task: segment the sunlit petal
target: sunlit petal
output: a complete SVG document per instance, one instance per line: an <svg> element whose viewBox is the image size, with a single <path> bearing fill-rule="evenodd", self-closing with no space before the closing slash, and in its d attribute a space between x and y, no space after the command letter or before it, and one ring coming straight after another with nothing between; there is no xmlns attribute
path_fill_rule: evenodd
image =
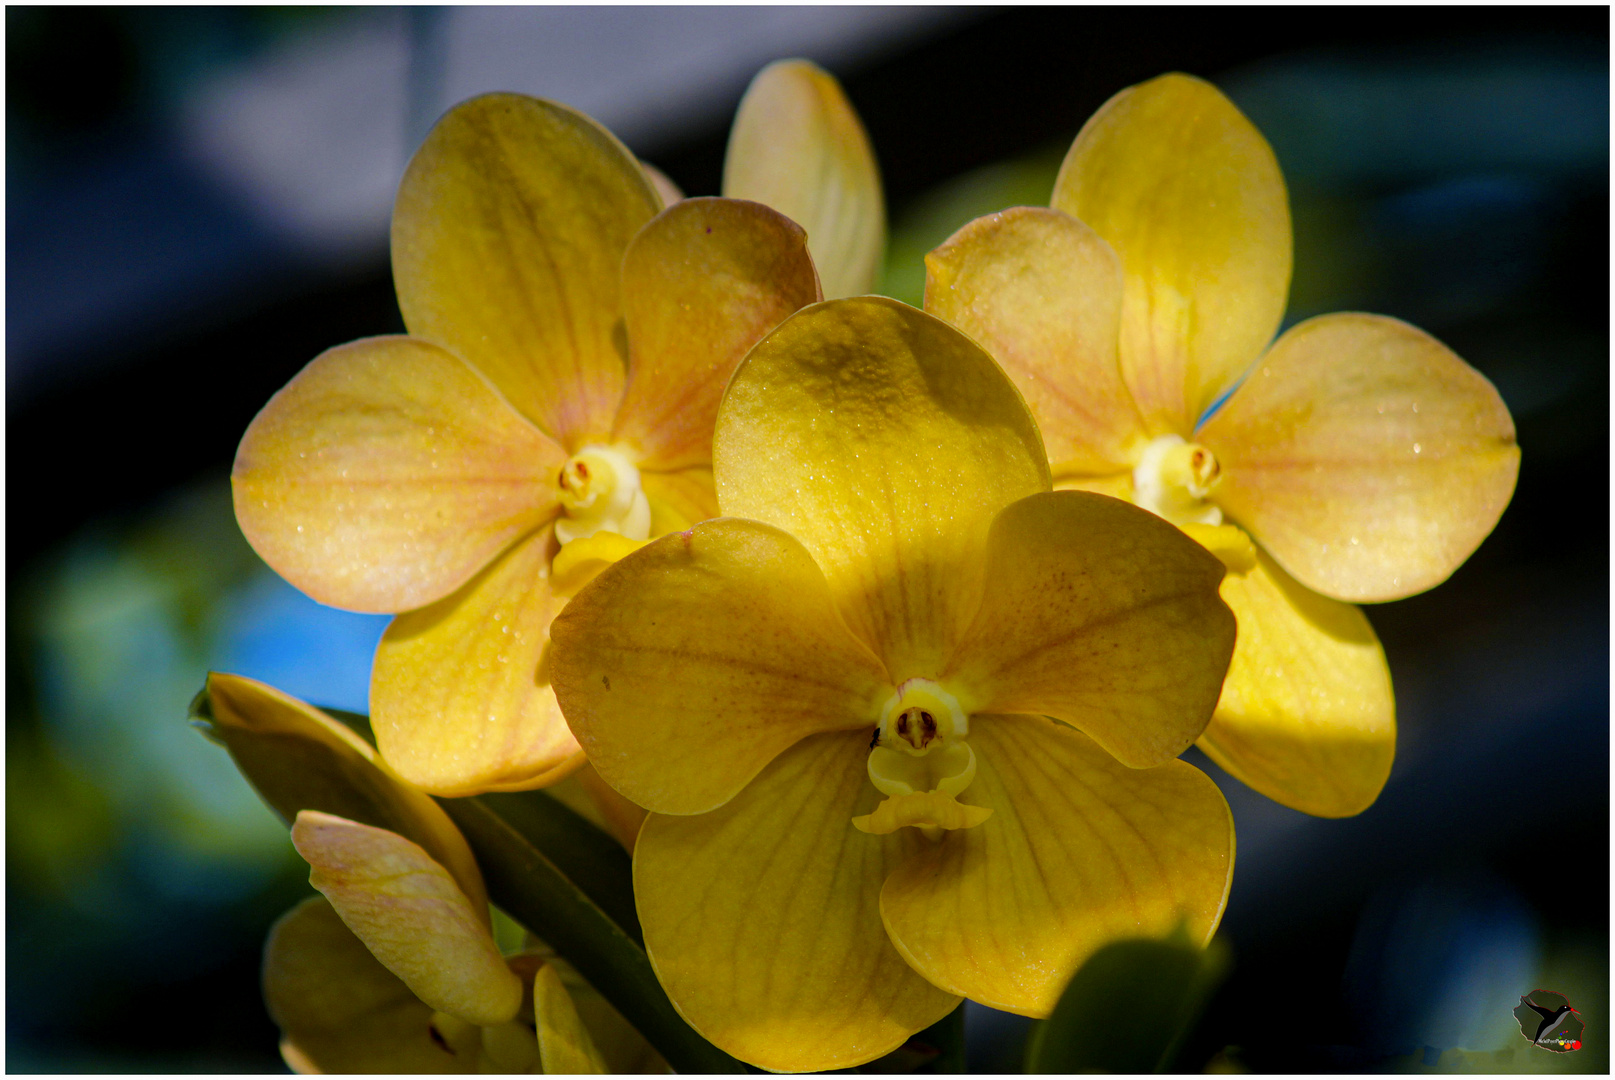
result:
<svg viewBox="0 0 1615 1080"><path fill-rule="evenodd" d="M328 1073L443 1073L476 1072L476 1062L452 1054L431 1036L432 1008L419 1000L399 978L378 962L345 924L324 897L311 897L281 918L271 930L264 952L263 991L269 1014L282 1031L287 1060L300 1066L297 1071Z"/></svg>
<svg viewBox="0 0 1615 1080"><path fill-rule="evenodd" d="M1414 327L1383 316L1345 313L1310 319L1288 331L1198 436L1222 462L1224 478L1212 497L1292 574L1308 587L1345 600L1382 601L1417 593L1444 581L1488 535L1512 496L1520 462L1512 417L1491 384L1438 341Z"/></svg>
<svg viewBox="0 0 1615 1080"><path fill-rule="evenodd" d="M887 680L879 663L839 620L821 571L798 542L773 527L750 521L721 518L663 538L607 569L566 606L554 623L550 673L568 721L598 773L630 800L653 811L678 814L702 813L726 802L783 750L811 733L853 727L871 730Z"/></svg>
<svg viewBox="0 0 1615 1080"><path fill-rule="evenodd" d="M226 746L242 774L288 824L304 809L318 810L392 831L421 845L434 860L449 869L472 902L486 907L486 893L478 866L463 836L435 801L399 778L364 740L347 727L309 705L263 683L235 675L209 673L206 690L212 733Z"/></svg>
<svg viewBox="0 0 1615 1080"><path fill-rule="evenodd" d="M1287 194L1275 157L1260 133L1214 86L1188 75L1168 74L1118 93L1087 122L1072 146L1057 178L1052 205L1082 220L1113 246L1122 259L1125 284L1120 350L1124 374L1152 430L1187 435L1201 413L1238 379L1276 332L1284 310L1291 272L1292 244Z"/></svg>
<svg viewBox="0 0 1615 1080"><path fill-rule="evenodd" d="M1122 274L1117 254L1086 225L1057 210L1018 207L972 221L927 257L926 310L955 325L985 347L1013 378L1040 426L1055 476L1110 473L1132 467L1135 445L1146 438L1141 418L1122 377L1116 348L1122 301Z"/></svg>
<svg viewBox="0 0 1615 1080"><path fill-rule="evenodd" d="M640 473L640 482L651 510L651 536L656 537L675 531L680 531L719 514L716 492L711 467L693 467L665 473L645 470Z"/></svg>
<svg viewBox="0 0 1615 1080"><path fill-rule="evenodd" d="M912 965L935 984L992 1007L1034 1016L1047 1015L1074 969L1099 946L1123 936L1164 936L1183 923L1196 941L1209 940L1222 914L1233 864L1234 840L1231 814L1210 778L1177 760L1150 770L1127 769L1085 736L1044 717L977 716L969 739L978 756L979 772L961 801L993 808L993 814L978 827L948 833L939 843L921 845L917 854L893 873L881 893L881 911L893 941Z"/></svg>
<svg viewBox="0 0 1615 1080"><path fill-rule="evenodd" d="M812 735L781 755L749 786L720 810L694 817L649 816L635 852L635 888L646 944L659 978L691 1026L719 1047L748 1062L781 1072L853 1067L888 1052L953 1009L958 999L935 988L910 969L889 943L878 913L881 884L892 870L925 843L912 828L879 837L855 830L850 819L871 812L880 798L865 776L866 737L861 732Z"/></svg>
<svg viewBox="0 0 1615 1080"><path fill-rule="evenodd" d="M987 580L992 584L966 639L960 645L945 677L974 712L1039 712L1080 728L1121 761L1136 768L1158 765L1175 757L1190 745L1210 720L1234 643L1235 620L1216 593L1225 568L1220 561L1161 518L1114 499L1071 490L1028 497L1003 510L995 520L988 547Z"/></svg>
<svg viewBox="0 0 1615 1080"><path fill-rule="evenodd" d="M872 297L824 303L801 311L759 343L735 375L720 410L714 445L715 474L723 513L776 524L800 540L823 570L848 625L876 648L895 680L934 675L980 602L982 549L992 515L1016 499L1049 488L1047 461L1035 423L1009 379L981 348L941 321L895 301Z"/></svg>
<svg viewBox="0 0 1615 1080"><path fill-rule="evenodd" d="M391 622L377 650L371 685L372 722L381 753L392 767L411 782L435 794L452 795L543 786L581 765L580 749L562 719L542 663L550 622L560 603L549 593L548 566L554 541L546 529L522 542L456 593L435 604L400 615Z"/></svg>
<svg viewBox="0 0 1615 1080"><path fill-rule="evenodd" d="M411 333L446 346L487 376L520 411L571 450L609 433L626 375L618 292L622 257L632 236L660 209L661 199L632 155L605 128L565 106L504 92L477 97L453 109L434 127L404 174L395 205L392 232L392 261L400 308Z"/></svg>
<svg viewBox="0 0 1615 1080"><path fill-rule="evenodd" d="M712 429L720 397L736 366L754 343L795 310L820 299L816 276L801 227L767 206L731 199L699 198L680 201L649 223L631 242L623 263L623 301L630 353L629 377L613 438L642 450L641 468L663 471L710 463Z"/></svg>
<svg viewBox="0 0 1615 1080"><path fill-rule="evenodd" d="M542 1070L545 1074L600 1074L608 1071L601 1055L580 1017L577 1009L553 966L545 965L537 971L533 990L535 1019Z"/></svg>
<svg viewBox="0 0 1615 1080"><path fill-rule="evenodd" d="M329 350L313 361L262 409L240 443L232 478L237 520L252 546L276 571L320 602L357 610L391 612L422 606L455 590L511 542L555 514L557 503L554 476L567 458L561 448L526 421L461 360L426 342L404 337L366 339Z"/></svg>
<svg viewBox="0 0 1615 1080"><path fill-rule="evenodd" d="M1295 582L1258 549L1256 566L1246 574L1229 573L1220 592L1239 620L1238 642L1215 716L1198 741L1203 750L1229 773L1260 792L1288 806L1319 816L1340 817L1359 813L1374 801L1388 778L1394 754L1396 734L1392 688L1384 654L1366 618L1356 607L1324 597Z"/></svg>
<svg viewBox="0 0 1615 1080"><path fill-rule="evenodd" d="M726 197L751 200L771 206L803 226L828 299L871 293L878 273L886 238L885 213L880 178L867 134L835 78L806 60L784 60L767 66L755 77L739 107L729 139L722 189Z"/></svg>
<svg viewBox="0 0 1615 1080"><path fill-rule="evenodd" d="M392 832L319 812L302 810L292 828L292 843L312 867L310 883L325 895L345 923L377 959L404 982L417 997L434 1008L479 1025L503 1023L515 1016L522 1002L522 983L506 966L483 919L446 870L428 856L421 847Z"/></svg>

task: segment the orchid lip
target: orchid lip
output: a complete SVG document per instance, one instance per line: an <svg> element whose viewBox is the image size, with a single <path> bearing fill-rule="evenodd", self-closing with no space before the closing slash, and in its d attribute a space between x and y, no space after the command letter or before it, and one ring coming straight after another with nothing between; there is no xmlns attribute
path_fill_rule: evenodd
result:
<svg viewBox="0 0 1615 1080"><path fill-rule="evenodd" d="M1144 447L1133 473L1133 502L1176 524L1221 525L1223 520L1222 510L1207 498L1221 479L1221 465L1208 447L1187 441L1176 433L1157 437Z"/></svg>
<svg viewBox="0 0 1615 1080"><path fill-rule="evenodd" d="M630 540L641 541L648 539L650 530L650 508L641 484L639 470L624 450L604 445L590 445L582 448L567 461L558 475L559 498L564 514L555 524L555 535L564 544L605 531L616 533Z"/></svg>

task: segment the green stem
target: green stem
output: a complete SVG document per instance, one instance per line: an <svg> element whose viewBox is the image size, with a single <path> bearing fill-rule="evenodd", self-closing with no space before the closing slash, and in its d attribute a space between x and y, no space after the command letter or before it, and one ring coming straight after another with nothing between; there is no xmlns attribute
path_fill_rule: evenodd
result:
<svg viewBox="0 0 1615 1080"><path fill-rule="evenodd" d="M656 977L645 952L611 918L516 829L476 797L438 800L468 840L476 855L492 900L570 962L662 1055L674 1070L681 1073L731 1073L747 1071L744 1065L707 1042L679 1016Z"/></svg>

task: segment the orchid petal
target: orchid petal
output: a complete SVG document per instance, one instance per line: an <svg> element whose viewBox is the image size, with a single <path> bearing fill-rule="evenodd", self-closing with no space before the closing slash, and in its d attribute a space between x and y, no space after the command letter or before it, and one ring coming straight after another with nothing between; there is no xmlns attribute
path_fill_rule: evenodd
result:
<svg viewBox="0 0 1615 1080"><path fill-rule="evenodd" d="M670 472L641 471L640 482L651 510L651 537L658 537L674 531L681 531L704 520L719 516L717 497L711 467L692 467Z"/></svg>
<svg viewBox="0 0 1615 1080"><path fill-rule="evenodd" d="M1148 436L1122 375L1117 352L1123 289L1120 262L1110 246L1082 222L1056 210L1018 207L972 221L927 257L926 310L964 331L988 350L1012 378L1039 423L1055 477L1104 473L1132 467L1135 445Z"/></svg>
<svg viewBox="0 0 1615 1080"><path fill-rule="evenodd" d="M1238 640L1215 716L1198 741L1202 749L1226 771L1259 792L1290 807L1324 817L1356 815L1371 805L1387 781L1394 755L1396 733L1392 687L1384 654L1367 620L1358 608L1321 596L1300 585L1257 548L1255 566L1246 574L1229 573L1220 592L1238 619Z"/></svg>
<svg viewBox="0 0 1615 1080"><path fill-rule="evenodd" d="M310 897L280 919L270 931L264 954L263 989L268 1012L284 1034L283 1054L298 1072L339 1073L439 1073L476 1072L476 1062L457 1057L431 1036L432 1008L418 999L401 980L380 963L344 923L324 897Z"/></svg>
<svg viewBox="0 0 1615 1080"><path fill-rule="evenodd" d="M607 569L568 604L554 623L550 663L555 689L570 725L599 775L633 802L657 813L699 814L726 803L782 751L812 732L872 726L887 679L877 660L846 628L834 609L823 574L797 540L772 527L752 521L718 519L660 539Z"/></svg>
<svg viewBox="0 0 1615 1080"><path fill-rule="evenodd" d="M417 845L392 832L316 811L301 811L292 828L292 843L312 868L310 883L325 895L345 923L383 965L405 982L414 994L433 1008L479 1025L503 1023L515 1016L522 1002L522 983L507 967L482 916L446 870Z"/></svg>
<svg viewBox="0 0 1615 1080"><path fill-rule="evenodd" d="M1199 437L1219 458L1224 476L1211 497L1305 586L1339 599L1366 602L1396 599L1431 588L1447 578L1492 530L1513 494L1520 460L1512 418L1491 383L1434 338L1405 323L1382 316L1342 313L1311 319L1287 331L1223 408L1203 428Z"/></svg>
<svg viewBox="0 0 1615 1080"><path fill-rule="evenodd" d="M1194 741L1211 717L1234 644L1235 622L1216 592L1225 568L1215 557L1161 518L1119 500L1068 490L1032 496L1005 508L995 519L988 544L987 577L991 584L976 619L944 676L972 712L1033 712L1051 716L1077 727L1129 767L1151 767L1173 759Z"/></svg>
<svg viewBox="0 0 1615 1080"><path fill-rule="evenodd" d="M755 77L739 107L729 139L722 188L725 197L758 201L779 211L806 228L809 246L823 282L826 299L871 293L878 274L886 238L885 212L880 177L866 131L834 77L806 60L785 60L767 66Z"/></svg>
<svg viewBox="0 0 1615 1080"><path fill-rule="evenodd" d="M1188 435L1200 414L1234 383L1275 334L1284 311L1292 264L1291 225L1286 191L1276 159L1260 133L1213 85L1183 74L1168 74L1117 93L1083 126L1057 177L1052 205L1090 225L1120 255L1125 278L1120 353L1124 375L1152 432Z"/></svg>
<svg viewBox="0 0 1615 1080"><path fill-rule="evenodd" d="M554 967L546 963L536 974L533 990L537 1038L543 1074L600 1074L609 1071L589 1032L584 1026L577 1009Z"/></svg>
<svg viewBox="0 0 1615 1080"><path fill-rule="evenodd" d="M880 888L889 873L925 843L914 829L877 837L854 829L851 818L872 812L881 795L868 783L865 769L866 739L862 732L812 735L776 758L747 788L718 811L694 817L649 816L635 851L635 889L650 961L683 1016L709 1041L745 1061L779 1072L853 1067L885 1054L956 1007L958 999L931 986L904 963L888 940L878 916Z"/></svg>
<svg viewBox="0 0 1615 1080"><path fill-rule="evenodd" d="M514 94L495 92L456 106L438 122L410 163L397 194L392 231L393 270L401 312L411 333L449 348L488 378L518 410L572 451L609 433L625 381L620 339L619 277L622 257L633 235L660 210L661 199L632 155L602 126L565 106Z"/></svg>
<svg viewBox="0 0 1615 1080"><path fill-rule="evenodd" d="M322 603L356 610L394 612L430 603L459 587L510 543L557 513L556 474L567 458L563 450L519 415L461 360L429 343L406 337L382 337L345 344L321 354L271 400L249 426L237 453L232 480L237 521L257 553L294 585Z"/></svg>
<svg viewBox="0 0 1615 1080"><path fill-rule="evenodd" d="M721 395L736 366L755 342L795 310L819 300L818 283L802 229L783 215L759 204L730 199L700 198L682 200L646 225L629 245L623 264L624 311L630 352L629 375L613 439L640 448L643 468L663 471L711 463L711 432Z"/></svg>
<svg viewBox="0 0 1615 1080"><path fill-rule="evenodd" d="M982 553L992 515L1016 499L1049 488L1048 466L1036 424L1008 378L979 346L939 320L890 299L871 297L829 302L799 311L756 346L734 376L720 410L714 442L715 474L723 513L768 522L798 538L823 570L847 625L875 648L896 681L935 673L980 603Z"/></svg>
<svg viewBox="0 0 1615 1080"><path fill-rule="evenodd" d="M991 1007L1033 1016L1047 1016L1074 970L1100 946L1122 937L1164 936L1183 923L1195 941L1208 941L1221 918L1232 870L1234 838L1231 815L1214 782L1179 760L1148 770L1128 769L1083 735L1041 716L977 716L969 739L978 757L978 775L961 799L994 810L980 826L948 833L939 843L925 845L890 876L881 894L881 913L894 944L914 968L939 987Z"/></svg>
<svg viewBox="0 0 1615 1080"><path fill-rule="evenodd" d="M397 776L362 737L317 709L261 682L234 675L209 673L203 699L212 734L223 742L242 773L282 819L290 823L302 809L318 810L392 831L420 845L435 861L448 868L472 903L486 909L486 891L475 858L461 833L435 801Z"/></svg>
<svg viewBox="0 0 1615 1080"><path fill-rule="evenodd" d="M396 617L383 635L372 671L372 720L379 749L390 766L421 789L448 796L537 787L561 778L581 764L581 751L565 725L542 666L549 625L560 603L551 595L548 574L553 541L547 528L517 545L458 592L437 603Z"/></svg>

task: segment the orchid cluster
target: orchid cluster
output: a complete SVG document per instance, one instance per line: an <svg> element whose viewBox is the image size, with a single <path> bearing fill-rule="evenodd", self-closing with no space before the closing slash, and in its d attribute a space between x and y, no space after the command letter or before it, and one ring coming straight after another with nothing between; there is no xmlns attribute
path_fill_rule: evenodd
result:
<svg viewBox="0 0 1615 1080"><path fill-rule="evenodd" d="M872 294L886 230L879 176L864 128L830 75L793 60L759 74L736 115L720 198L686 198L590 119L558 103L495 93L451 109L408 165L393 218L391 259L407 335L362 340L324 352L270 401L244 435L232 478L239 525L270 566L322 604L395 615L375 655L369 719L326 713L246 678L213 674L193 711L290 827L318 893L279 922L266 950L264 991L297 1071L804 1071L856 1067L894 1053L970 1001L1041 1019L1089 957L1130 937L1209 943L1225 908L1234 862L1234 823L1216 783L1179 757L1191 744L1259 793L1315 816L1358 814L1387 783L1396 738L1385 654L1356 603L1393 600L1439 585L1483 541L1510 500L1519 464L1511 417L1490 384L1438 341L1401 321L1353 312L1310 319L1279 334L1291 270L1289 203L1275 157L1258 131L1209 83L1174 74L1120 92L1076 136L1047 208L1015 208L971 222L928 257L924 311Z"/></svg>

